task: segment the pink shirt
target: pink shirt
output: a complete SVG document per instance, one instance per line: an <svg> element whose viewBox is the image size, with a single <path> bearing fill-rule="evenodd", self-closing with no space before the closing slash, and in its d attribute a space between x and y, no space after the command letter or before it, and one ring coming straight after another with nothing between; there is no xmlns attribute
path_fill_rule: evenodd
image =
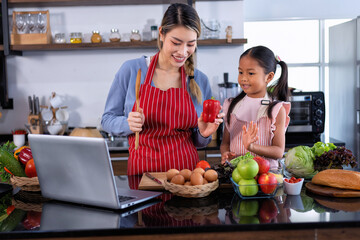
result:
<svg viewBox="0 0 360 240"><path fill-rule="evenodd" d="M244 125L248 128L250 121L252 121L257 124L259 130L258 132L259 140L255 143L264 146L271 146L274 135L276 118L282 106L286 112L285 132L287 128L290 120L289 115L291 104L288 102L280 102L273 107L272 112L272 120L267 115L267 111L268 105L261 105L261 100L269 100L267 95L263 98L253 98L246 96L235 106L231 114L230 123L228 123L227 114L230 103L230 99L226 99L223 105L223 111L225 114L225 125L230 135L230 151L234 152L237 155L244 155L248 152L242 143L242 126ZM270 167L273 168L278 166L278 160L266 158L270 161Z"/></svg>

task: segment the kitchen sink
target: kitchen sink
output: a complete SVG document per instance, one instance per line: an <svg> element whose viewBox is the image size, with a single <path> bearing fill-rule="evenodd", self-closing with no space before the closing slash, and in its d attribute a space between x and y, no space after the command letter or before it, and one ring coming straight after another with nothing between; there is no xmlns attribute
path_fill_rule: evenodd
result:
<svg viewBox="0 0 360 240"><path fill-rule="evenodd" d="M128 141L126 137L116 137L114 138L106 139L107 144L110 151L113 150L128 150L129 146L129 145Z"/></svg>

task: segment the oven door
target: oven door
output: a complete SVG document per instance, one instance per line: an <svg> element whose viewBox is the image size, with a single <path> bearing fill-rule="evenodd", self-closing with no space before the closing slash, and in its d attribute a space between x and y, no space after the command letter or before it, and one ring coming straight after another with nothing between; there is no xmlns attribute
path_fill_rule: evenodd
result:
<svg viewBox="0 0 360 240"><path fill-rule="evenodd" d="M308 132L312 132L312 117L311 113L312 103L312 95L300 95L296 96L292 96L290 97L291 105L291 110L289 114L290 120L290 121L287 132L301 132L303 133Z"/></svg>

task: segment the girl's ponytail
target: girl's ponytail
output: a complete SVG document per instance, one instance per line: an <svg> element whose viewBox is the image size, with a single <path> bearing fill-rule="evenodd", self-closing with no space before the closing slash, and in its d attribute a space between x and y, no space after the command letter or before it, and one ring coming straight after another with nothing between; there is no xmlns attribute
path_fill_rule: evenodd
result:
<svg viewBox="0 0 360 240"><path fill-rule="evenodd" d="M189 76L190 80L189 87L191 94L195 96L197 100L197 101L200 105L202 102L202 94L201 90L199 86L196 82L194 78L194 59L192 54L186 61L185 64L185 71L188 76Z"/></svg>
<svg viewBox="0 0 360 240"><path fill-rule="evenodd" d="M276 63L280 65L281 69L281 75L279 79L277 80L276 84L268 88L269 94L272 98L273 100L269 105L267 113L270 119L272 116L271 112L274 106L280 101L288 101L289 96L288 81L288 69L287 64L283 61L279 60L279 62L276 57Z"/></svg>

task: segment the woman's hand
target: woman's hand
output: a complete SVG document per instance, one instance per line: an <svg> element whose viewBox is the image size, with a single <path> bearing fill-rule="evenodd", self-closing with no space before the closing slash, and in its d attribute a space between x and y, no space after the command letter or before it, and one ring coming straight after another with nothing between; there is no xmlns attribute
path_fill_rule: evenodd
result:
<svg viewBox="0 0 360 240"><path fill-rule="evenodd" d="M242 141L245 148L246 149L249 151L251 150L249 148L251 144L256 142L259 138L257 135L258 129L256 123L253 123L253 121L251 121L248 129L247 130L245 125L243 125L242 137Z"/></svg>
<svg viewBox="0 0 360 240"><path fill-rule="evenodd" d="M129 126L130 130L134 132L138 132L142 131L142 127L144 123L145 119L145 117L143 113L143 109L141 108L140 107L139 112L130 112L128 117L127 119Z"/></svg>
<svg viewBox="0 0 360 240"><path fill-rule="evenodd" d="M216 119L215 119L214 123L206 122L203 121L203 113L201 113L201 115L199 119L198 120L198 125L200 134L204 137L208 137L214 133L218 129L219 125L223 122L223 118L225 115L224 113L220 113L218 114Z"/></svg>
<svg viewBox="0 0 360 240"><path fill-rule="evenodd" d="M221 159L221 164L225 164L225 162L230 160L236 156L237 155L233 152L227 151L223 153L222 152Z"/></svg>

